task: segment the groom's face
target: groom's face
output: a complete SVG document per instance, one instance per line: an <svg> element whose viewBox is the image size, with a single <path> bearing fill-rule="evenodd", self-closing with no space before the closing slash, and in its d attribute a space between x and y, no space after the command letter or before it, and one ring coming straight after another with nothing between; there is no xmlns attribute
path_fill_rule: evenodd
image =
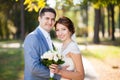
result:
<svg viewBox="0 0 120 80"><path fill-rule="evenodd" d="M55 23L55 14L51 12L45 12L43 16L42 14L41 18L40 15L38 19L39 19L40 26L45 30L48 32L50 32L53 27Z"/></svg>

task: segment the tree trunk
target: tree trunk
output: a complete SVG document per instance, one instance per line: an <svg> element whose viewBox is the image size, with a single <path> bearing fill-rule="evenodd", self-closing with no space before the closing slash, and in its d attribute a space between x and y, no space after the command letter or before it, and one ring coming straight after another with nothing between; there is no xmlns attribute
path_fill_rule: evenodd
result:
<svg viewBox="0 0 120 80"><path fill-rule="evenodd" d="M115 34L114 36L115 31L115 27L114 22L115 22L114 17L114 5L111 5L111 12L112 24L112 35L111 40L114 41L115 39Z"/></svg>
<svg viewBox="0 0 120 80"><path fill-rule="evenodd" d="M88 34L88 4L85 9L86 13L86 25L87 29L86 27L86 33L85 34L87 38Z"/></svg>
<svg viewBox="0 0 120 80"><path fill-rule="evenodd" d="M101 8L101 22L100 20L101 24L102 36L103 38L104 36L105 31L105 27L104 20L105 22L104 17L105 19L104 12L104 8Z"/></svg>
<svg viewBox="0 0 120 80"><path fill-rule="evenodd" d="M100 9L95 9L95 15L94 28L94 35L93 42L97 44L101 43L100 42L99 35L99 31L100 19Z"/></svg>
<svg viewBox="0 0 120 80"><path fill-rule="evenodd" d="M110 18L111 14L110 10L110 6L109 5L107 9L108 11L108 37L110 37L111 36L110 31L110 25L111 27L110 20L111 22Z"/></svg>
<svg viewBox="0 0 120 80"><path fill-rule="evenodd" d="M85 28L84 35L86 37L88 37L88 5L85 5L81 7L80 5L80 12L81 10L80 15L82 15L83 24L85 24Z"/></svg>
<svg viewBox="0 0 120 80"><path fill-rule="evenodd" d="M23 4L24 0L20 0L21 2L20 1L21 11L21 38L23 41L24 37L24 5Z"/></svg>
<svg viewBox="0 0 120 80"><path fill-rule="evenodd" d="M120 36L120 5L119 7L119 38Z"/></svg>

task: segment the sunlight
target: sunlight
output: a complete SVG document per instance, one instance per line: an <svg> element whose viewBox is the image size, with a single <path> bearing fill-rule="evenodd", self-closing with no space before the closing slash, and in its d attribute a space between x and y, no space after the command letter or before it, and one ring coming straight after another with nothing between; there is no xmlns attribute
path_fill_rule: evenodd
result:
<svg viewBox="0 0 120 80"><path fill-rule="evenodd" d="M83 0L73 0L73 4L76 5L76 4L80 4Z"/></svg>
<svg viewBox="0 0 120 80"><path fill-rule="evenodd" d="M48 3L50 7L55 8L56 4L56 1L54 0L47 0L47 5Z"/></svg>
<svg viewBox="0 0 120 80"><path fill-rule="evenodd" d="M20 46L20 44L18 43L12 43L8 44L4 44L3 43L2 48L19 48Z"/></svg>

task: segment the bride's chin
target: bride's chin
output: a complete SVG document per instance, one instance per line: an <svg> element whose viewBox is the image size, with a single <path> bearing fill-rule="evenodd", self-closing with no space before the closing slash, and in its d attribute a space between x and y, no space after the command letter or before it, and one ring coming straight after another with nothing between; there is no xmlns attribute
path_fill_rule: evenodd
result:
<svg viewBox="0 0 120 80"><path fill-rule="evenodd" d="M62 41L64 41L64 39L59 39Z"/></svg>
<svg viewBox="0 0 120 80"><path fill-rule="evenodd" d="M63 38L58 38L59 40L64 41Z"/></svg>

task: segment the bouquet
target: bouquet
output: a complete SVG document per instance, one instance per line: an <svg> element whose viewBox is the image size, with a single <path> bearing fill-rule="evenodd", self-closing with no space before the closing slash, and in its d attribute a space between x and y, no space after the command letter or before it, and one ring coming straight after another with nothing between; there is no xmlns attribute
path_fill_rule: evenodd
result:
<svg viewBox="0 0 120 80"><path fill-rule="evenodd" d="M47 51L49 52L45 52L41 57L42 61L41 59L42 64L48 67L50 66L48 65L55 64L59 65L64 63L63 58L63 56L59 53L56 51ZM54 75L55 74L50 72L50 80L54 80L53 77Z"/></svg>

